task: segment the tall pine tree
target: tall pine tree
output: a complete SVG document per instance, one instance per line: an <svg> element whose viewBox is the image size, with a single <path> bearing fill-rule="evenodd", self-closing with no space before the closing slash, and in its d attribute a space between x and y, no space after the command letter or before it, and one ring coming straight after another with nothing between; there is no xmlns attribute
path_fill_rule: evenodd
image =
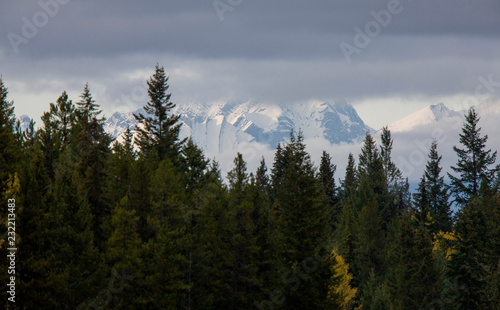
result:
<svg viewBox="0 0 500 310"><path fill-rule="evenodd" d="M135 119L140 123L135 127L138 134L137 144L143 154L148 154L154 149L160 161L168 157L173 163L177 163L181 147L185 140L179 140L180 125L178 122L181 115L174 115L169 113L176 105L170 101L171 94L167 92L169 87L168 82L168 78L165 73L164 68L157 64L155 68L155 72L148 82L148 93L150 100L144 107L145 115L141 113L134 114Z"/></svg>
<svg viewBox="0 0 500 310"><path fill-rule="evenodd" d="M486 150L487 135L482 137L480 133L481 129L478 125L480 119L474 108L470 108L465 117L465 122L463 126L459 141L465 148L460 148L456 146L453 148L459 158L456 166L450 167L458 176L447 173L451 180L451 193L454 195L456 204L464 205L474 197L478 195L482 179L484 178L489 181L493 181L497 168L490 168L496 161L497 152L491 152L491 150Z"/></svg>

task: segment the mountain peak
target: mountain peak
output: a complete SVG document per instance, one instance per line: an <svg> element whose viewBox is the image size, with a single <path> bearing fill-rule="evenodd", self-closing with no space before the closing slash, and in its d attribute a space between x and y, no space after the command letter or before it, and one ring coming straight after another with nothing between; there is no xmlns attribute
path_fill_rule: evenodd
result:
<svg viewBox="0 0 500 310"><path fill-rule="evenodd" d="M268 146L273 150L278 143L286 142L292 130L297 131L302 130L305 139L314 138L324 138L333 144L350 143L372 129L364 124L354 108L344 100L340 99L331 104L321 101L310 101L294 105L276 104L264 104L253 101L238 103L233 101L221 102L211 105L197 104L177 105L171 113L181 115L180 120L183 124L181 128L181 138L192 136L194 141L210 155L215 155L229 149L235 149L242 143L260 143ZM137 123L131 113L115 113L106 121L105 130L112 135L117 138L125 131L128 126L134 127Z"/></svg>
<svg viewBox="0 0 500 310"><path fill-rule="evenodd" d="M437 104L428 106L405 117L397 121L390 124L389 129L393 132L400 132L412 130L414 128L420 126L438 122L442 119L447 118L455 117L459 117L462 115L460 113L449 109L446 105L442 103Z"/></svg>

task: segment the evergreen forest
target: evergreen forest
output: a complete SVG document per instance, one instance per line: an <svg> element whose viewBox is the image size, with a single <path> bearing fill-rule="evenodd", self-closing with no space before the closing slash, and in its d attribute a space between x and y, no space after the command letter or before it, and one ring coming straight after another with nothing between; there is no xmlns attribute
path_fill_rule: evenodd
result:
<svg viewBox="0 0 500 310"><path fill-rule="evenodd" d="M15 199L16 292L15 309L359 309L500 309L500 166L496 162L497 152L486 147L488 136L482 132L480 118L473 108L468 110L454 150L458 160L445 176L436 140L429 148L427 162L416 191L412 193L407 179L392 160L393 140L387 127L381 131L380 144L370 132L366 134L359 157L349 156L345 175L335 175L337 167L330 154L324 152L316 165L307 152L301 132L291 132L288 142L277 146L272 164L262 159L257 171L249 171L242 154L235 154L232 170L222 176L217 162L208 158L192 139L180 139L180 116L171 113L175 105L170 99L168 79L163 67L157 65L148 82L148 102L144 102L145 113L134 115L141 125L127 130L122 141L116 142L103 128L105 118L88 85L73 102L65 91L49 106L36 127L34 120L24 131L16 121L13 101L9 98L6 83L0 78L0 259L1 307L7 307L8 295L5 283L9 283L8 200Z"/></svg>

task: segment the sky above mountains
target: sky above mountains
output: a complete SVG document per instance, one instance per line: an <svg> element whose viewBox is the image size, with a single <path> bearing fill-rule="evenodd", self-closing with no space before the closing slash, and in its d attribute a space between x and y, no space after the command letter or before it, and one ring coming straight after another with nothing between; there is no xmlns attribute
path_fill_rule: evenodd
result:
<svg viewBox="0 0 500 310"><path fill-rule="evenodd" d="M108 116L114 112L135 110L147 101L145 80L152 74L156 62L164 66L169 76L173 101L179 104L186 102L211 102L229 99L292 104L314 99L332 102L340 96L352 104L366 123L372 127L379 128L427 105L441 102L458 111L483 101L498 101L500 97L500 1L483 1L308 1L219 0L213 1L149 1L43 0L38 1L5 1L0 4L0 72L15 102L16 114L27 114L37 119L65 89L75 101L87 81L96 100Z"/></svg>

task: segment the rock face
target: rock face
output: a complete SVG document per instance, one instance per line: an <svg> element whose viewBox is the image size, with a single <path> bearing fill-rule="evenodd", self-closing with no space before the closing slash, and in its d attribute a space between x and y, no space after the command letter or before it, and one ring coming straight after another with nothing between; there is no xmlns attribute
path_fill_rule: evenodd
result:
<svg viewBox="0 0 500 310"><path fill-rule="evenodd" d="M262 104L254 102L223 102L206 106L201 104L179 105L172 112L181 115L180 119L183 124L181 131L181 137L192 136L197 144L211 154L221 153L227 150L234 149L239 143L262 143L274 149L278 143L286 141L289 137L291 131L302 131L305 139L320 137L324 138L332 144L349 143L365 135L367 131L374 131L361 120L354 108L344 100L340 99L331 104L326 102L312 101L306 103L293 105L277 104ZM107 132L117 138L126 130L127 126L134 128L136 123L132 113L143 112L139 110L131 113L115 113L106 121L105 128Z"/></svg>

